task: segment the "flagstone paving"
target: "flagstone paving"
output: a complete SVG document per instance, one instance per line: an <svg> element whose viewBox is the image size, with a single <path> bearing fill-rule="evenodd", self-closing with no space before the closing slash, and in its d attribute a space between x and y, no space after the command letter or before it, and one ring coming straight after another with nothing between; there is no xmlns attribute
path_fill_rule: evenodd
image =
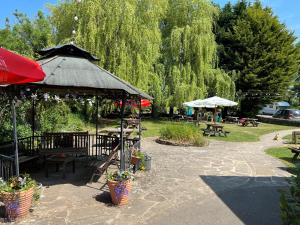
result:
<svg viewBox="0 0 300 225"><path fill-rule="evenodd" d="M157 144L153 138L148 138L143 141L143 149L152 156L152 170L147 173L137 173L129 205L121 207L116 207L111 205L104 178L100 179L98 183L88 184L74 178L62 180L59 174L51 174L57 177L57 182L49 184L45 179L43 185L50 185L43 192L43 197L30 215L19 224L75 224L111 224L116 225L155 224L210 224L215 225L222 224L246 224L273 225L280 224L279 209L279 198L278 189L287 187L286 177L291 175L283 169L285 165L280 161L265 154L263 150L269 147L282 145L283 141L273 141L274 134L269 134L262 137L260 142L250 143L237 143L217 141L212 140L209 146L200 148L194 147L182 147L168 146ZM290 131L279 131L281 137L292 132ZM76 177L84 176L80 171L76 171Z"/></svg>

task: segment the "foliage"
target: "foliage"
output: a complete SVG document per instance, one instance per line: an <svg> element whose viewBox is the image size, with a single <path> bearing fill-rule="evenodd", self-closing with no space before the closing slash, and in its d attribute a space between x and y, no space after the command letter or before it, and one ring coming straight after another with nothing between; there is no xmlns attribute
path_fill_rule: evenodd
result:
<svg viewBox="0 0 300 225"><path fill-rule="evenodd" d="M281 193L280 200L281 218L283 222L284 225L289 225L291 224L296 225L300 224L300 170L299 166L296 170L296 176L291 177L291 186L290 186L288 191L282 191Z"/></svg>
<svg viewBox="0 0 300 225"><path fill-rule="evenodd" d="M57 102L53 101L51 102L47 102L41 101L37 106L37 111L36 116L38 120L37 128L38 128L40 132L48 132L63 131L64 127L67 125L68 121L68 115L70 114L70 110L66 103L62 102Z"/></svg>
<svg viewBox="0 0 300 225"><path fill-rule="evenodd" d="M222 70L216 68L217 58L216 52L217 48L213 31L213 24L215 19L218 14L218 9L209 2L205 0L188 1L184 0L170 0L165 19L161 23L161 29L163 38L162 47L162 57L161 61L164 66L164 72L168 101L168 105L172 107L182 107L182 103L186 101L204 97L218 95L222 97L233 99L235 92L234 84L229 76Z"/></svg>
<svg viewBox="0 0 300 225"><path fill-rule="evenodd" d="M145 153L139 150L133 152L133 156L134 156L140 159L139 167L139 171L140 170L144 171L145 169L145 157L146 157Z"/></svg>
<svg viewBox="0 0 300 225"><path fill-rule="evenodd" d="M23 174L25 175L21 175L18 177L11 177L7 182L0 178L0 193L3 192L18 192L28 190L36 186L36 181L31 178L28 174Z"/></svg>
<svg viewBox="0 0 300 225"><path fill-rule="evenodd" d="M252 6L244 0L238 2L233 6L229 3L223 8L216 29L217 41L219 45L220 66L227 71L237 71L236 87L244 93L252 92L255 96L249 96L243 99L241 105L244 115L251 111L256 111L259 104L275 100L279 97L285 95L290 83L298 73L299 61L294 43L296 37L279 20L273 13L270 8L263 8L260 2L255 2Z"/></svg>
<svg viewBox="0 0 300 225"><path fill-rule="evenodd" d="M116 171L112 173L109 173L107 176L107 180L116 181L121 182L133 179L133 177L129 171Z"/></svg>
<svg viewBox="0 0 300 225"><path fill-rule="evenodd" d="M169 140L177 142L181 144L191 144L197 146L201 146L205 145L206 141L205 140L201 134L199 129L195 126L194 125L178 124L171 124L173 125L168 125L161 128L160 131L160 138L164 140Z"/></svg>
<svg viewBox="0 0 300 225"><path fill-rule="evenodd" d="M75 25L78 31L75 38L78 45L90 51L100 59L98 65L128 81L134 85L154 96L157 102L162 100L161 86L162 82L156 70L159 70L159 66L155 66L160 55L161 35L159 28L159 22L164 13L166 2L165 0L145 0L141 1L135 0L85 0L79 5L68 1L64 1L57 5L51 7L52 14L51 20L57 31L56 38L56 42L60 43L69 42L72 37L71 33ZM79 16L79 23L74 24L74 15Z"/></svg>
<svg viewBox="0 0 300 225"><path fill-rule="evenodd" d="M12 117L10 104L6 99L2 98L0 100L1 109L0 107L0 142L10 141L13 139L12 136L13 125L12 124ZM17 119L17 132L19 137L23 137L28 136L31 134L31 128L30 123L31 117L27 113L30 109L30 102L26 101L24 102L18 102L17 105L16 109Z"/></svg>
<svg viewBox="0 0 300 225"><path fill-rule="evenodd" d="M37 14L37 17L31 21L25 14L15 11L14 15L17 21L12 27L10 24L8 19L6 19L6 24L4 29L0 30L0 46L19 53L20 54L30 57L37 57L36 52L39 50L52 44L52 34L51 25L49 20L40 10Z"/></svg>

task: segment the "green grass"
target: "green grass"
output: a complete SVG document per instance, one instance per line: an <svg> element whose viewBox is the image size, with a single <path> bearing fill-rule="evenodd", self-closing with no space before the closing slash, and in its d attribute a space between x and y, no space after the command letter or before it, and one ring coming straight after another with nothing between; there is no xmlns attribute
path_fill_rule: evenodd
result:
<svg viewBox="0 0 300 225"><path fill-rule="evenodd" d="M235 142L252 142L259 141L259 137L265 134L266 134L282 130L295 129L296 127L287 126L262 123L257 127L255 127L249 126L245 127L234 124L222 124L224 125L224 129L225 131L229 131L231 133L226 137L209 137L212 139ZM206 125L202 125L203 128Z"/></svg>
<svg viewBox="0 0 300 225"><path fill-rule="evenodd" d="M265 134L282 130L294 129L295 127L279 125L261 123L258 127L254 127L250 126L245 127L239 126L235 124L224 124L224 130L231 133L226 137L209 137L209 139L213 139L225 141L238 142L252 142L259 141L259 137ZM143 137L156 137L160 136L160 129L165 126L174 124L181 125L187 124L184 122L178 122L163 120L146 119L142 121L142 127L148 129L142 132ZM95 133L95 124L87 124L80 119L77 115L72 115L69 119L69 126L65 129L72 131L80 129L80 130L87 131ZM119 120L101 120L99 123L99 129L108 127L112 127L119 126ZM199 128L199 132L202 133L201 128L206 128L206 124L202 123ZM288 136L283 138L289 140L290 136Z"/></svg>
<svg viewBox="0 0 300 225"><path fill-rule="evenodd" d="M90 133L95 133L96 127L95 129L95 124L85 122L80 116L81 115L75 114L69 114L68 119L68 124L64 129L64 131L88 131Z"/></svg>
<svg viewBox="0 0 300 225"><path fill-rule="evenodd" d="M283 130L295 129L296 127L287 126L262 123L258 127L246 126L248 127L243 127L236 124L224 124L224 130L231 133L226 137L209 137L209 139L213 139L225 141L238 142L254 142L259 141L259 137L266 134L278 131ZM142 126L148 129L142 133L144 137L156 137L160 135L159 131L161 127L171 124L186 124L182 122L176 122L164 120L152 120L148 119L142 121ZM200 128L206 128L206 125L203 123L201 123Z"/></svg>
<svg viewBox="0 0 300 225"><path fill-rule="evenodd" d="M298 159L294 162L293 163L292 159L294 155L288 148L289 147L272 147L274 148L270 148L265 151L268 155L272 156L279 159L286 165L289 172L293 173L295 172L295 168L297 164L300 164L300 160Z"/></svg>
<svg viewBox="0 0 300 225"><path fill-rule="evenodd" d="M142 121L142 127L144 127L148 130L143 131L142 135L144 136L142 137L156 137L160 135L160 129L165 126L168 125L172 124L176 124L178 122L173 122L165 120L151 120L147 119Z"/></svg>

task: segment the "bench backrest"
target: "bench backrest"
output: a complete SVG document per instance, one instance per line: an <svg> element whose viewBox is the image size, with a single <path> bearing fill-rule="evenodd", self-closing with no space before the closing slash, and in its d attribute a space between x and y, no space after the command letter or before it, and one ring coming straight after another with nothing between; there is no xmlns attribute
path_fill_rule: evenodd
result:
<svg viewBox="0 0 300 225"><path fill-rule="evenodd" d="M41 145L39 149L41 153L49 151L51 152L52 151L57 152L55 151L64 152L72 152L77 153L75 152L81 153L79 154L86 153L87 155L88 149L88 145L89 139L88 132L58 132L54 133L46 133L42 136L42 140Z"/></svg>

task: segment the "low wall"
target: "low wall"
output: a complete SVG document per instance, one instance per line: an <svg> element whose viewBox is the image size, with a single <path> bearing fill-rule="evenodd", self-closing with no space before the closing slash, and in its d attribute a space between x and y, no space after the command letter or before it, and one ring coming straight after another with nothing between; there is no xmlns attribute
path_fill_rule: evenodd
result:
<svg viewBox="0 0 300 225"><path fill-rule="evenodd" d="M275 118L271 117L273 116L260 115L255 116L258 118L260 122L275 124L281 125L292 126L299 126L300 128L300 120L287 119Z"/></svg>

